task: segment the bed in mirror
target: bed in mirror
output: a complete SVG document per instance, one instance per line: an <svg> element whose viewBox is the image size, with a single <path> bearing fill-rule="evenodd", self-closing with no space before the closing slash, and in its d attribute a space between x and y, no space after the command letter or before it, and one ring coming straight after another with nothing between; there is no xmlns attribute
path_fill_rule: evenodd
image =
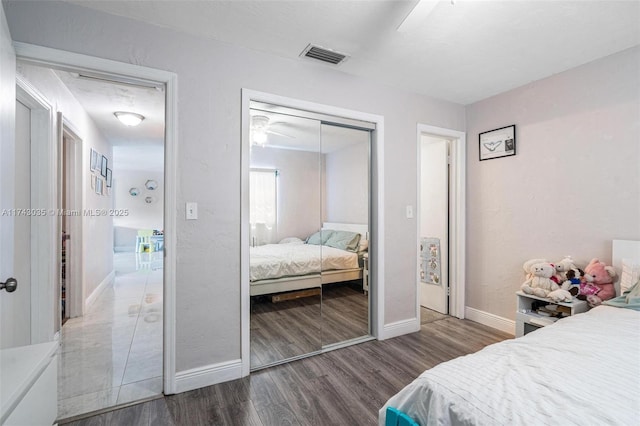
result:
<svg viewBox="0 0 640 426"><path fill-rule="evenodd" d="M324 348L370 335L368 255L369 227L369 158L370 131L331 124L319 117L309 116L306 112L253 103L251 110L250 189L250 340L251 368L256 369L320 352Z"/></svg>

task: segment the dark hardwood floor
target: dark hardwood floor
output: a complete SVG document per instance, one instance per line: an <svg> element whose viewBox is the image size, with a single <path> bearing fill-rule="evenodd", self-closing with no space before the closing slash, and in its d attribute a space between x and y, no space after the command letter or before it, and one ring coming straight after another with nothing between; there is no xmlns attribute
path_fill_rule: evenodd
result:
<svg viewBox="0 0 640 426"><path fill-rule="evenodd" d="M369 323L368 296L363 293L361 281L323 285L321 296L314 296L272 303L269 296L252 297L251 305L250 328L251 366L254 368L297 356L321 350L323 346L369 335Z"/></svg>
<svg viewBox="0 0 640 426"><path fill-rule="evenodd" d="M76 425L230 425L377 425L378 411L386 401L425 370L450 359L477 351L489 344L514 337L471 321L444 316L434 317L422 325L419 332L383 341L371 341L256 372L245 378L151 401L70 423Z"/></svg>

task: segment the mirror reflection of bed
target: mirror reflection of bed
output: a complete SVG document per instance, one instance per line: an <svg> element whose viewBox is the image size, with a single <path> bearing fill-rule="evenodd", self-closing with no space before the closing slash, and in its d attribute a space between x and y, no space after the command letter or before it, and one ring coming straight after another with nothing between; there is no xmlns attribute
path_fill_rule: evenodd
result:
<svg viewBox="0 0 640 426"><path fill-rule="evenodd" d="M250 294L251 300L250 325L251 368L255 369L319 352L328 347L370 335L368 255L369 227L369 157L370 131L332 125L313 117L305 117L304 112L287 109L285 114L279 109L253 102L251 111L250 196L251 245L250 252Z"/></svg>

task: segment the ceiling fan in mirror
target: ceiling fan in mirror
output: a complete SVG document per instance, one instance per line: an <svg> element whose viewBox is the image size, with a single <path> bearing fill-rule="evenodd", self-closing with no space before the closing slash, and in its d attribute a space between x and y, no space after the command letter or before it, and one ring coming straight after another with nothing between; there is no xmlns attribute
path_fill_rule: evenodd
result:
<svg viewBox="0 0 640 426"><path fill-rule="evenodd" d="M253 145L265 146L267 142L267 135L270 134L293 139L295 137L273 130L272 127L279 124L288 124L283 122L272 122L268 116L264 115L251 115L251 140Z"/></svg>

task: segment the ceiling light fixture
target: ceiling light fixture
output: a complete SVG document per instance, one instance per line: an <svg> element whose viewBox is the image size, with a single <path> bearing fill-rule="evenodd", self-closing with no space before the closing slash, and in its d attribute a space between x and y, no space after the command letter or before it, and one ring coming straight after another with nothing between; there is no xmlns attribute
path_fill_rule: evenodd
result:
<svg viewBox="0 0 640 426"><path fill-rule="evenodd" d="M401 24L397 28L397 32L409 32L415 29L423 23L436 7L440 1L435 1L419 0L418 2L405 18ZM454 4L452 0L450 4Z"/></svg>
<svg viewBox="0 0 640 426"><path fill-rule="evenodd" d="M264 147L266 145L267 139L267 135L265 131L263 130L254 130L252 135L252 139L254 143L254 144L259 145Z"/></svg>
<svg viewBox="0 0 640 426"><path fill-rule="evenodd" d="M125 125L130 126L136 126L140 124L145 118L145 117L139 114L130 112L125 112L119 111L113 113L118 119L121 122Z"/></svg>

